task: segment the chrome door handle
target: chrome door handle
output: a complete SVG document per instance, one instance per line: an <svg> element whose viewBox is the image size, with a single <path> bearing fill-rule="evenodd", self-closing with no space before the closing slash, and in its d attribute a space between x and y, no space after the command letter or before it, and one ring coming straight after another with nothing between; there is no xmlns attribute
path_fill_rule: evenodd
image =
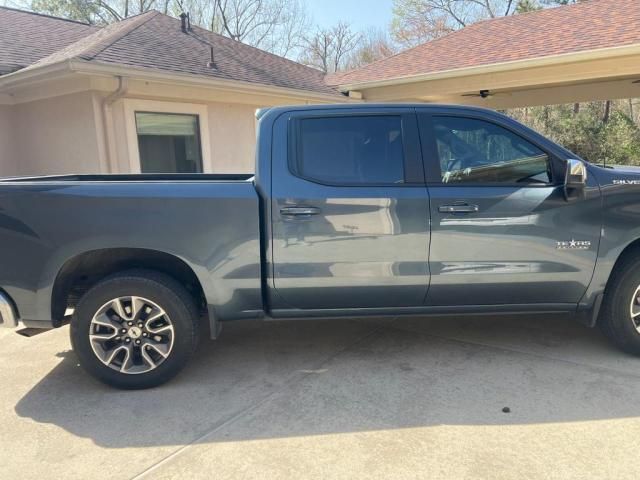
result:
<svg viewBox="0 0 640 480"><path fill-rule="evenodd" d="M453 204L451 205L441 205L439 208L439 212L444 213L472 213L480 211L478 205L462 204Z"/></svg>
<svg viewBox="0 0 640 480"><path fill-rule="evenodd" d="M285 206L280 208L280 214L284 216L310 216L319 214L321 210L317 207L301 206Z"/></svg>

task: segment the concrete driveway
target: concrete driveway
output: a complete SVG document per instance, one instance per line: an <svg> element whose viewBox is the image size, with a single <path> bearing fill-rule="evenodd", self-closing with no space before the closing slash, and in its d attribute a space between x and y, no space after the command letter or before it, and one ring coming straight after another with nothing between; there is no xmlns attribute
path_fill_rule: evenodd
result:
<svg viewBox="0 0 640 480"><path fill-rule="evenodd" d="M105 387L83 374L69 348L67 328L27 339L3 330L0 335L0 478L128 479L133 478L253 478L257 479L340 478L470 478L637 479L640 475L640 360L613 350L599 334L561 317L535 317L451 318L350 321L248 322L227 325L219 342L204 341L194 361L176 380L156 390L126 393Z"/></svg>

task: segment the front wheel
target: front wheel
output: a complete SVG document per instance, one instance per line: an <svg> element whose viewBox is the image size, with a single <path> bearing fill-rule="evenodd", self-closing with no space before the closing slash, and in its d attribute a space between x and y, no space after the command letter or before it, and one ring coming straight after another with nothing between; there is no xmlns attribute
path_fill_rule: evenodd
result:
<svg viewBox="0 0 640 480"><path fill-rule="evenodd" d="M121 273L108 277L90 289L81 299L76 307L71 324L71 342L83 368L93 376L101 381L117 388L132 389L150 388L164 383L173 377L185 366L195 349L198 339L198 315L194 300L183 287L170 277L153 271L136 270Z"/></svg>
<svg viewBox="0 0 640 480"><path fill-rule="evenodd" d="M604 301L598 324L602 331L617 347L626 352L640 356L640 255L626 257L613 273L606 290Z"/></svg>

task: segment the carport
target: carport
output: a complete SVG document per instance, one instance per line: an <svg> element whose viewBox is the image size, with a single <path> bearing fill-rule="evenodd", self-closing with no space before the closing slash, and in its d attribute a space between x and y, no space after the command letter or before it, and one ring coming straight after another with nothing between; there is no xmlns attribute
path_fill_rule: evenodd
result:
<svg viewBox="0 0 640 480"><path fill-rule="evenodd" d="M350 97L372 102L404 101L468 104L500 109L519 107L640 97L640 2L636 0L592 0L573 5L483 21L396 55L346 73L333 76L329 81Z"/></svg>

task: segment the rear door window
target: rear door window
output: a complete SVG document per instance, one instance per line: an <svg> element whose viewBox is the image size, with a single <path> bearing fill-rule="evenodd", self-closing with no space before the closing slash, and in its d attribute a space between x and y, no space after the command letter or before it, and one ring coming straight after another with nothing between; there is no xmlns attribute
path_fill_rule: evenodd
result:
<svg viewBox="0 0 640 480"><path fill-rule="evenodd" d="M405 182L403 137L402 133L402 117L398 115L378 115L374 116L358 116L303 118L299 120L296 146L291 167L296 175L314 182L332 185L364 185L401 184Z"/></svg>

